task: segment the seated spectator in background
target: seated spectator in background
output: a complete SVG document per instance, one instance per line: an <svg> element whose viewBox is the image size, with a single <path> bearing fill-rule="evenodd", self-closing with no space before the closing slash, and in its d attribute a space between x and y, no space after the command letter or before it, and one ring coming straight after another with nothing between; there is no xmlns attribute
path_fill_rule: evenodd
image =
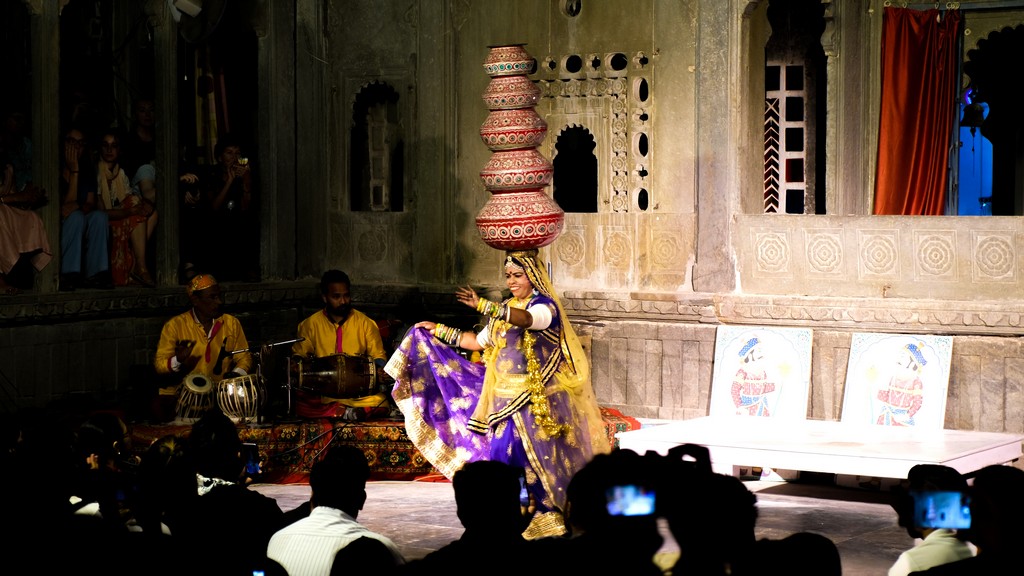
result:
<svg viewBox="0 0 1024 576"><path fill-rule="evenodd" d="M18 284L26 288L32 285L30 281L19 282L12 278L16 266L24 257L36 271L41 271L51 260L52 254L42 220L34 210L45 203L45 192L30 183L23 188L18 188L14 165L10 158L0 153L0 294L13 295L20 292Z"/></svg>
<svg viewBox="0 0 1024 576"><path fill-rule="evenodd" d="M529 524L531 514L525 513L520 497L521 488L520 479L523 470L503 462L482 460L467 463L455 473L452 480L458 517L465 529L460 539L445 546L421 559L412 561L396 570L398 574L434 575L444 573L457 566L469 566L486 567L483 571L489 574L521 574L524 568L518 562L503 562L503 558L531 558L531 551L523 534Z"/></svg>
<svg viewBox="0 0 1024 576"><path fill-rule="evenodd" d="M31 166L33 153L28 116L21 112L10 112L5 116L3 124L0 128L0 154L12 166L14 174L13 186L16 191L23 191L29 188L32 180Z"/></svg>
<svg viewBox="0 0 1024 576"><path fill-rule="evenodd" d="M140 97L133 104L131 128L124 135L122 139L122 148L121 163L124 170L130 175L134 175L142 165L156 163L155 126L155 103L150 97Z"/></svg>
<svg viewBox="0 0 1024 576"><path fill-rule="evenodd" d="M367 553L377 553L375 558L358 558L358 562L384 570L405 562L395 543L386 537L367 530L356 519L366 500L365 486L369 476L369 465L362 451L351 446L339 445L331 448L324 458L313 465L309 480L312 493L310 514L275 533L266 548L266 557L279 563L291 575L330 575L337 553L361 538L369 538L383 544L384 548L373 545L364 547ZM363 548L366 542L362 541L359 546Z"/></svg>
<svg viewBox="0 0 1024 576"><path fill-rule="evenodd" d="M189 435L187 449L194 456L199 497L184 504L171 529L176 542L185 550L196 551L203 559L194 571L201 574L252 574L252 570L266 565L267 545L272 535L283 526L283 513L275 500L248 488L244 481L245 466L241 456L241 441L233 421L217 408L212 408L193 425Z"/></svg>
<svg viewBox="0 0 1024 576"><path fill-rule="evenodd" d="M81 130L73 128L67 132L64 143L64 166L61 173L62 200L61 209L62 224L61 233L61 265L60 290L67 291L80 287L99 288L113 288L113 281L109 270L108 223L107 213L97 208L95 167L88 154L85 136Z"/></svg>
<svg viewBox="0 0 1024 576"><path fill-rule="evenodd" d="M905 529L912 538L923 539L912 548L902 553L888 572L888 576L905 576L909 573L926 569L973 556L973 552L956 531L951 529L922 527L915 514L915 494L932 491L966 492L968 487L966 480L957 470L946 466L936 465L916 465L909 471L906 484L895 489L893 506L898 516L898 524Z"/></svg>
<svg viewBox="0 0 1024 576"><path fill-rule="evenodd" d="M140 197L144 203L153 208L153 212L146 222L146 238L147 244L150 242L158 220L158 213L155 209L156 205L156 168L155 164L150 162L142 165L135 171L132 177L132 193Z"/></svg>
<svg viewBox="0 0 1024 576"><path fill-rule="evenodd" d="M120 165L125 172L131 179L132 192L142 198L145 203L153 207L154 211L146 222L146 236L147 244L151 241L157 222L158 214L155 210L156 204L156 182L157 164L155 134L155 105L151 98L143 97L136 100L133 105L131 128L122 136L121 143ZM151 252L147 252L148 257L147 268L152 268L155 264L152 260Z"/></svg>
<svg viewBox="0 0 1024 576"><path fill-rule="evenodd" d="M259 244L258 211L253 199L253 184L249 159L244 156L241 144L230 135L224 135L216 142L215 155L218 163L212 166L207 173L200 178L205 222L204 229L209 236L203 254L204 260L194 263L199 269L211 272L225 280L259 281Z"/></svg>
<svg viewBox="0 0 1024 576"><path fill-rule="evenodd" d="M155 216L155 207L132 189L131 178L119 165L120 137L115 131L106 131L101 140L101 148L97 171L99 205L107 214L111 231L110 266L114 284L118 286L125 286L131 282L148 287L156 286L147 267L147 232L150 218Z"/></svg>
<svg viewBox="0 0 1024 576"><path fill-rule="evenodd" d="M970 497L971 527L963 535L978 549L975 556L936 566L927 570L911 573L915 575L940 576L973 574L1015 574L1020 572L1020 556L1018 547L1024 538L1024 470L1009 465L990 465L976 472L968 492Z"/></svg>

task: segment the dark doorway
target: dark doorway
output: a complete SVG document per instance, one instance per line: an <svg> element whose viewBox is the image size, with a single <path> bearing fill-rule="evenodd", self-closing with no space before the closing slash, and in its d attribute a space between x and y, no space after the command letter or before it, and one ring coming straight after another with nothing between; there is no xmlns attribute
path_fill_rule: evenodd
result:
<svg viewBox="0 0 1024 576"><path fill-rule="evenodd" d="M567 213L596 213L598 209L597 159L594 153L596 143L592 134L586 128L575 126L566 129L559 135L555 145L553 188L553 197L557 204Z"/></svg>
<svg viewBox="0 0 1024 576"><path fill-rule="evenodd" d="M968 51L963 71L969 78L975 102L988 104L988 115L980 125L980 133L992 143L992 200L991 207L993 215L1024 215L1024 183L1017 176L1024 167L1024 140L1024 111L1019 102L1021 84L1018 71L1021 57L1024 53L1024 25L1019 25L1014 28L1003 28L978 41L977 47Z"/></svg>

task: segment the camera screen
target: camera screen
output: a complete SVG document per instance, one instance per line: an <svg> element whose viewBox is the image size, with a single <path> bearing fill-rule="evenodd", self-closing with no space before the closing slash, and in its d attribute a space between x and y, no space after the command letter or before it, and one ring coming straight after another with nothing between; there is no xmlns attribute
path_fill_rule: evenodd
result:
<svg viewBox="0 0 1024 576"><path fill-rule="evenodd" d="M635 485L623 485L611 488L607 493L607 512L613 516L647 516L655 513L655 496L654 492L643 487Z"/></svg>
<svg viewBox="0 0 1024 576"><path fill-rule="evenodd" d="M923 491L913 493L915 513L915 524L922 528L968 529L971 525L970 500L968 496L959 491Z"/></svg>
<svg viewBox="0 0 1024 576"><path fill-rule="evenodd" d="M243 443L242 456L246 469L246 473L250 475L255 475L260 473L260 459L258 449L256 443Z"/></svg>
<svg viewBox="0 0 1024 576"><path fill-rule="evenodd" d="M520 475L519 479L520 485L520 494L519 498L521 506L529 506L529 495L527 487L526 480L524 475Z"/></svg>

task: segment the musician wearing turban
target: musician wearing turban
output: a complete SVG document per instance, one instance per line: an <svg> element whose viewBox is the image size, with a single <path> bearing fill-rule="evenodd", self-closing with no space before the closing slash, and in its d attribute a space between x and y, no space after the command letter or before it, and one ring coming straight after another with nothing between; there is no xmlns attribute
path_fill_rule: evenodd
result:
<svg viewBox="0 0 1024 576"><path fill-rule="evenodd" d="M223 379L245 375L252 369L253 361L243 329L237 318L222 311L223 303L220 286L211 274L199 274L191 279L185 289L192 305L191 309L168 320L163 326L153 364L159 375L180 374L183 378L190 374L202 374L212 382L218 382ZM178 394L178 384L160 389L160 396L173 398ZM245 350L236 354L231 353L237 350Z"/></svg>
<svg viewBox="0 0 1024 576"><path fill-rule="evenodd" d="M566 499L565 489L572 476L596 454L609 449L596 399L592 390L588 359L534 250L507 252L504 264L506 284L512 296L499 303L482 299L471 288L459 288L455 297L489 319L479 334L432 322L420 322L411 330L384 369L396 380L392 395L405 417L407 434L421 453L441 472L451 478L466 461L497 460L525 468L529 491L538 509L526 533L528 539L565 533L563 512ZM483 364L472 363L461 356L455 348L482 352Z"/></svg>

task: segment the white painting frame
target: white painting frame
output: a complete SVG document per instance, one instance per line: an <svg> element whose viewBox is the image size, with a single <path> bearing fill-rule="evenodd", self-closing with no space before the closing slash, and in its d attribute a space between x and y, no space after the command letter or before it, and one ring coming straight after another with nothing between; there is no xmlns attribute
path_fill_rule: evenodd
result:
<svg viewBox="0 0 1024 576"><path fill-rule="evenodd" d="M952 336L878 333L853 333L844 394L842 421L846 423L920 427L939 430L944 428L945 413L952 356Z"/></svg>
<svg viewBox="0 0 1024 576"><path fill-rule="evenodd" d="M812 340L813 330L805 328L721 325L717 327L714 366L709 412L711 416L765 417L802 420L807 416L810 381Z"/></svg>

